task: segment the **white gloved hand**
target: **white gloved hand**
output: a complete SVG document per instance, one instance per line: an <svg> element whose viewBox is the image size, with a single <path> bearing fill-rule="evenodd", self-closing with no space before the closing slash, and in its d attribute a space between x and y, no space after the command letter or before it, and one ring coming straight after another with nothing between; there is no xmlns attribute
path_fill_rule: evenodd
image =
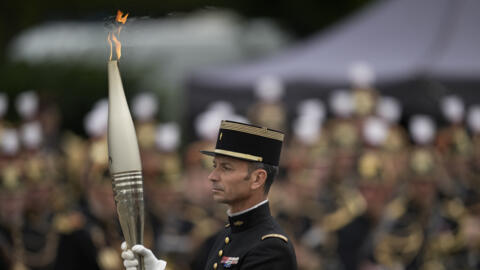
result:
<svg viewBox="0 0 480 270"><path fill-rule="evenodd" d="M139 263L135 257L134 253L139 255L143 257L144 261L145 270L164 270L166 266L167 262L163 260L158 260L154 255L151 250L146 248L142 245L137 245L133 246L131 250L126 248L128 247L125 241L121 245L122 252L121 256L124 260L123 263L127 270L136 270Z"/></svg>

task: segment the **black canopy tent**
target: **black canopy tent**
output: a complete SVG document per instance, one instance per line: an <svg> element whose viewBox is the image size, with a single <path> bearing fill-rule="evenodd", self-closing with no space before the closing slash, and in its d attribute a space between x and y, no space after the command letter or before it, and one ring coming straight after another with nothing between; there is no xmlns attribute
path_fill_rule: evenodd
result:
<svg viewBox="0 0 480 270"><path fill-rule="evenodd" d="M475 94L480 81L480 1L476 0L385 0L376 2L345 21L280 54L266 58L230 66L215 67L196 71L188 78L187 82L190 116L195 115L211 101L217 99L230 100L240 111L253 101L252 89L255 82L264 75L277 75L286 83L286 103L291 110L300 100L310 97L324 98L331 89L349 87L350 81L348 71L353 63L362 62L368 63L374 69L376 80L375 86L383 93L401 98L407 113L427 113L438 115L438 98L447 93L455 92L465 97L468 103L480 103L480 95Z"/></svg>

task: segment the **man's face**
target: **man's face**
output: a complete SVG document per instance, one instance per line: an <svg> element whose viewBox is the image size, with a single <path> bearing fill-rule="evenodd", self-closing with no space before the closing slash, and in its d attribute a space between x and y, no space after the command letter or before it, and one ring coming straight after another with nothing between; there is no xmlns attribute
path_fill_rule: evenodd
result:
<svg viewBox="0 0 480 270"><path fill-rule="evenodd" d="M251 193L249 172L248 171L248 162L237 159L224 156L215 156L213 163L213 169L208 178L212 184L212 188L213 198L216 202L229 204L230 205L237 203L236 202L244 200L249 197Z"/></svg>

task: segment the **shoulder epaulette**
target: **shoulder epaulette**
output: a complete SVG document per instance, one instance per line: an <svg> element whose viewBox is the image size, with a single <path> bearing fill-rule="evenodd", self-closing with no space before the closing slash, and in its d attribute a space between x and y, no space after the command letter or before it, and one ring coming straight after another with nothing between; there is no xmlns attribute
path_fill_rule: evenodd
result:
<svg viewBox="0 0 480 270"><path fill-rule="evenodd" d="M279 234L269 234L262 236L261 240L264 240L268 238L279 238L288 243L288 238L286 236Z"/></svg>

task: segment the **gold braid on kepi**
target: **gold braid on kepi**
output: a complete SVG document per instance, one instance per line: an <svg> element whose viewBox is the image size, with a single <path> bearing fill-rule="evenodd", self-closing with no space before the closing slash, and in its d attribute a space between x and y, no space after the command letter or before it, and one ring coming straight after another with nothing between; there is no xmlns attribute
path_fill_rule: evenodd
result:
<svg viewBox="0 0 480 270"><path fill-rule="evenodd" d="M278 166L279 162L282 145L284 139L284 135L282 132L267 128L248 124L224 120L221 123L218 135L215 149L210 151L202 150L201 153L212 156L219 155L227 156L250 161L262 162L269 165Z"/></svg>

